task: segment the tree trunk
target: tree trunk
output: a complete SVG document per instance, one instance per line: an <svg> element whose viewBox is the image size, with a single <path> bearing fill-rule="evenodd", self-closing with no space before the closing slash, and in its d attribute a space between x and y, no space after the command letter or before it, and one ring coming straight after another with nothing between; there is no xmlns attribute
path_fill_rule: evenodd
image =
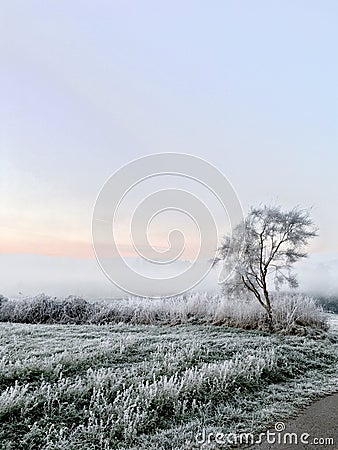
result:
<svg viewBox="0 0 338 450"><path fill-rule="evenodd" d="M266 310L268 318L269 329L270 331L274 331L273 317L272 312L271 304L268 291L266 286L265 279L264 281L264 285L263 289L266 305Z"/></svg>
<svg viewBox="0 0 338 450"><path fill-rule="evenodd" d="M266 310L267 311L268 321L269 329L270 331L274 331L273 317L272 314L271 306L269 305Z"/></svg>

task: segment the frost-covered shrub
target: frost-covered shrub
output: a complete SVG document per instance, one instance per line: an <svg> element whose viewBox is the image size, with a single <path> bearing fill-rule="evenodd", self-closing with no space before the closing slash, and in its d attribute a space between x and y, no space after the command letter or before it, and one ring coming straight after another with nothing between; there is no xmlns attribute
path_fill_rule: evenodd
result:
<svg viewBox="0 0 338 450"><path fill-rule="evenodd" d="M61 301L62 319L62 323L86 323L90 321L92 317L95 310L95 306L82 298L74 296L70 296Z"/></svg>
<svg viewBox="0 0 338 450"><path fill-rule="evenodd" d="M0 295L0 309L2 305L3 304L8 301L8 298L6 297L1 294Z"/></svg>
<svg viewBox="0 0 338 450"><path fill-rule="evenodd" d="M327 330L327 315L322 308L313 297L299 294L288 294L286 295L278 294L274 296L273 318L276 329L291 333L299 333L307 327L317 328Z"/></svg>
<svg viewBox="0 0 338 450"><path fill-rule="evenodd" d="M272 317L275 330L293 334L307 334L309 327L318 329L327 330L327 316L320 305L311 297L303 294L277 293L272 298ZM218 322L227 324L232 326L250 329L266 329L270 327L264 311L258 303L254 300L233 299L223 298L219 303L216 317Z"/></svg>
<svg viewBox="0 0 338 450"><path fill-rule="evenodd" d="M87 323L93 314L95 306L81 298L70 296L65 299L61 299L50 297L44 294L40 295L32 298L27 298L16 300L9 300L0 304L0 321L6 321L24 323Z"/></svg>
<svg viewBox="0 0 338 450"><path fill-rule="evenodd" d="M269 326L265 312L255 300L234 298L218 295L211 295L204 293L193 293L170 298L144 299L133 297L125 299L113 300L109 303L98 302L92 303L78 297L71 296L64 299L52 298L43 294L30 299L11 300L0 303L0 321L5 321L27 323L68 323L83 324L87 323L98 324L118 323L149 324L173 324L200 323L229 326L247 329L267 330ZM272 299L272 306L274 329L283 333L308 334L310 328L327 330L326 317L322 307L318 306L313 298L299 294L284 294L278 293Z"/></svg>

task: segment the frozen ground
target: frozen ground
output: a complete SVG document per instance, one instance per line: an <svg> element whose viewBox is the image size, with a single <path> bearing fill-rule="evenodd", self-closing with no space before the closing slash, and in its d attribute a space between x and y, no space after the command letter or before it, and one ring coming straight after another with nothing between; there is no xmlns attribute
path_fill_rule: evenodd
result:
<svg viewBox="0 0 338 450"><path fill-rule="evenodd" d="M1 448L17 450L31 448L46 449L139 449L180 449L201 448L195 442L195 435L201 431L229 433L263 430L281 417L285 418L320 394L332 392L336 386L338 350L333 336L315 340L310 338L281 336L205 325L157 326L147 325L33 325L0 323L0 436ZM202 448L217 448L211 444Z"/></svg>

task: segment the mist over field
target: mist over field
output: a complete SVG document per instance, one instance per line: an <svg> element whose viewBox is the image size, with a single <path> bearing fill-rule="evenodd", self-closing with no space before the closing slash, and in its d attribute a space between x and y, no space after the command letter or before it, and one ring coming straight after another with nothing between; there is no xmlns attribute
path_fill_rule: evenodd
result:
<svg viewBox="0 0 338 450"><path fill-rule="evenodd" d="M0 254L1 294L12 298L36 295L42 292L54 296L80 295L89 298L118 297L127 295L107 279L94 258L76 258L53 256L22 254ZM297 264L295 268L298 276L299 284L298 290L306 293L323 296L338 296L338 253L318 253L309 255L307 259ZM147 276L156 276L156 270L166 270L166 276L170 277L189 267L189 262L179 261L169 267L158 266L133 258L127 258L128 264ZM215 291L219 289L217 283L219 268L211 271L201 283L193 289L199 291ZM163 295L167 294L163 286Z"/></svg>
<svg viewBox="0 0 338 450"><path fill-rule="evenodd" d="M10 254L11 255L0 255L0 265L2 294L11 297L34 295L43 292L49 295L66 296L71 294L83 296L87 298L116 297L127 296L125 292L118 288L105 276L95 258L75 258L54 256ZM190 266L190 262L179 261L166 267L160 265L152 264L137 258L126 258L128 264L136 270L145 275L156 277L157 271L162 276L170 277L185 270ZM206 277L196 288L197 290L212 291L218 288L217 283L217 271ZM163 295L167 294L163 286Z"/></svg>

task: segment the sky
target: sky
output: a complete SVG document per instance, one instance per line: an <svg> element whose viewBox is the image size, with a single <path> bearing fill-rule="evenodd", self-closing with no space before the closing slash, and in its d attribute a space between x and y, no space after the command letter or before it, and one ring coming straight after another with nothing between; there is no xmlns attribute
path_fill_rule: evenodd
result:
<svg viewBox="0 0 338 450"><path fill-rule="evenodd" d="M160 2L152 1L11 1L2 2L0 18L0 209L1 254L28 254L78 258L93 258L91 239L91 219L95 200L103 184L112 173L136 158L159 152L182 152L205 159L224 173L235 189L245 212L251 205L276 202L287 208L296 205L312 208L312 216L319 228L319 235L310 246L310 253L338 252L337 220L338 114L337 1L316 1L183 1ZM163 237L158 232L156 245L161 246Z"/></svg>

